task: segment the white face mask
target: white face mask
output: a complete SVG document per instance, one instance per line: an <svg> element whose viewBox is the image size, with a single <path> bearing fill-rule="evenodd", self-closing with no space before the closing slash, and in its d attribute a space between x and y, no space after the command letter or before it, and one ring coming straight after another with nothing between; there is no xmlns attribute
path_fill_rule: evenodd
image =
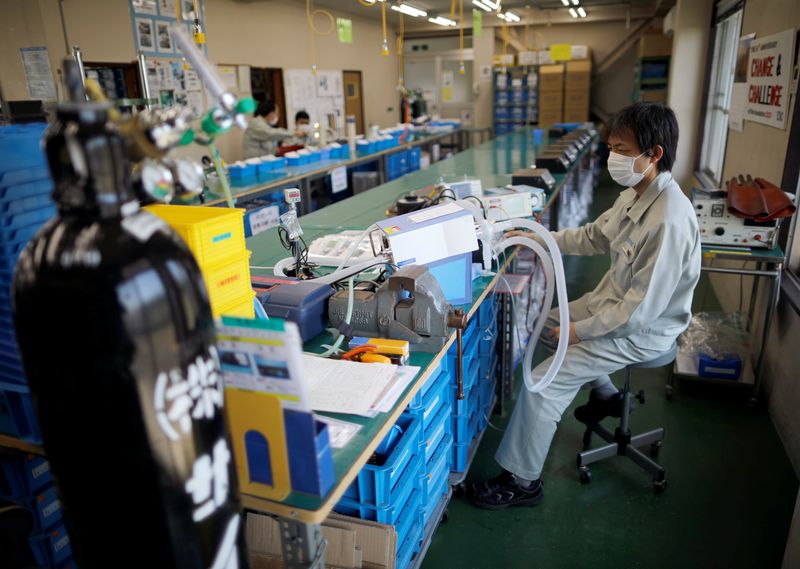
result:
<svg viewBox="0 0 800 569"><path fill-rule="evenodd" d="M277 125L279 120L277 116L274 117L274 118L267 121L270 126L275 126Z"/></svg>
<svg viewBox="0 0 800 569"><path fill-rule="evenodd" d="M630 157L614 152L610 152L608 159L608 170L610 175L615 182L626 187L632 187L639 183L653 164L652 163L642 172L634 172L634 166L635 160L644 155L645 152L635 157Z"/></svg>

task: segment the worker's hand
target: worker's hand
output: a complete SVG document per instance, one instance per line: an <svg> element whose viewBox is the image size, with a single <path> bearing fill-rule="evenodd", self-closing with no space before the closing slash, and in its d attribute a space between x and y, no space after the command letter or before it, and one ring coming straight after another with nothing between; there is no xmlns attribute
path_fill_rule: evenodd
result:
<svg viewBox="0 0 800 569"><path fill-rule="evenodd" d="M298 137L299 138L305 138L308 134L306 131L297 129L297 130L294 131L294 136Z"/></svg>
<svg viewBox="0 0 800 569"><path fill-rule="evenodd" d="M580 342L580 338L577 335L575 329L575 324L573 321L569 326L569 338L568 345L572 345ZM561 331L560 327L555 327L553 330L553 334L554 338L560 338Z"/></svg>
<svg viewBox="0 0 800 569"><path fill-rule="evenodd" d="M517 237L525 237L532 238L534 237L534 233L523 230L512 230L504 233L504 238Z"/></svg>

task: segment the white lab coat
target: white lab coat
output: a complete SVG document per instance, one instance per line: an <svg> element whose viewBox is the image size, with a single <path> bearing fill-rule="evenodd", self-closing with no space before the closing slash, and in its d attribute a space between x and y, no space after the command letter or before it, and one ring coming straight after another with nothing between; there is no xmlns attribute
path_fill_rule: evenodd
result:
<svg viewBox="0 0 800 569"><path fill-rule="evenodd" d="M551 384L539 394L523 389L496 455L496 459L502 467L524 478L535 480L539 478L558 422L580 388L586 384L599 388L610 383L609 374L634 363L652 360L669 349L690 322L693 292L699 278L701 263L700 238L695 214L690 202L670 173L660 173L639 199L632 188L623 191L612 207L593 222L576 229L569 229L552 233L563 254L594 255L610 253L611 267L594 290L568 305L580 342L569 347L559 372ZM553 359L549 357L533 371L535 380L543 376ZM549 326L558 325L556 311L550 314ZM562 334L568 334L567 325L562 324Z"/></svg>

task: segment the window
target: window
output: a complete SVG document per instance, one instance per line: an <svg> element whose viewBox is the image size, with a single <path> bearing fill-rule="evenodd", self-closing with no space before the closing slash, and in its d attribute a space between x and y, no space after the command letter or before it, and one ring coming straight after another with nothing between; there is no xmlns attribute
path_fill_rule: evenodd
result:
<svg viewBox="0 0 800 569"><path fill-rule="evenodd" d="M717 2L716 10L717 16L713 31L713 49L711 71L709 79L705 113L705 120L699 166L699 175L702 180L717 187L721 184L728 130L728 115L734 76L734 69L740 34L743 9L742 2Z"/></svg>

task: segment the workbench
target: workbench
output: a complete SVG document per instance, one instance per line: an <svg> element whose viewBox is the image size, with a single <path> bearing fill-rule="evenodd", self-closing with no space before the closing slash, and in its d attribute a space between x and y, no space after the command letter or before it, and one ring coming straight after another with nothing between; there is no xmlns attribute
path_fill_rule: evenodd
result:
<svg viewBox="0 0 800 569"><path fill-rule="evenodd" d="M345 447L333 451L335 482L324 498L292 491L284 500L274 501L242 494L244 508L278 517L281 526L285 559L294 559L285 567L318 567L324 561L324 547L319 524L325 519L389 430L437 366L455 340L454 332L441 350L436 354L412 352L409 364L421 367L420 371L389 413L380 414L374 418L347 415L338 417L361 425L361 429ZM309 244L316 237L348 229L363 229L386 216L386 210L403 194L444 180L455 181L468 177L481 178L484 187L500 186L510 183L512 172L534 164L536 155L542 147L533 144L533 129L528 128L494 139L366 192L300 217L305 239ZM593 174L594 162L591 157L594 142L585 149L567 173L554 175L557 184L548 195L550 210L548 224L553 229L561 227L558 216L559 209L585 178ZM247 247L252 253L251 272L272 274L272 267L289 253L281 247L277 227L247 239ZM473 280L473 301L463 307L470 320L495 286L498 275ZM503 388L497 391L510 393L511 364L507 359L507 348L502 348L498 365L502 372ZM41 447L0 435L0 446L17 448L25 451L43 453ZM418 566L421 562L433 531L446 506L446 499L422 540L425 545L411 566ZM330 339L326 333L308 343L305 348L318 351L318 345ZM513 255L507 255L498 273L513 261ZM504 341L502 331L497 344L508 345L508 337Z"/></svg>
<svg viewBox="0 0 800 569"><path fill-rule="evenodd" d="M484 187L500 186L510 183L512 172L535 163L536 153L544 148L533 144L533 129L527 128L479 145L418 171L301 217L300 221L307 244L321 236L349 229L364 229L374 222L387 217L386 211L400 195L441 181L456 181L465 177L480 178ZM304 550L292 550L295 559L307 560L291 567L310 567L319 557L320 537L319 524L325 519L389 430L427 379L455 340L455 332L437 354L412 352L409 365L419 366L421 370L390 412L371 419L348 415L335 416L363 426L346 447L333 452L335 482L327 497L321 498L294 492L280 502L242 495L244 508L279 516L283 531L295 536L294 544L303 544ZM549 225L553 230L560 227L559 210L570 192L579 186L581 177L592 176L594 165L589 144L566 174L553 174L557 184L548 195ZM247 248L252 251L251 272L272 274L272 266L290 254L280 245L277 227L247 239ZM496 275L473 280L473 301L463 307L470 320L500 278ZM499 379L503 382L500 391L510 397L513 368L507 358L501 357ZM326 334L305 345L308 350L333 339ZM510 339L501 336L497 341L503 345L503 354L509 354ZM510 318L510 301L503 304L501 318ZM511 255L503 263L513 263Z"/></svg>

